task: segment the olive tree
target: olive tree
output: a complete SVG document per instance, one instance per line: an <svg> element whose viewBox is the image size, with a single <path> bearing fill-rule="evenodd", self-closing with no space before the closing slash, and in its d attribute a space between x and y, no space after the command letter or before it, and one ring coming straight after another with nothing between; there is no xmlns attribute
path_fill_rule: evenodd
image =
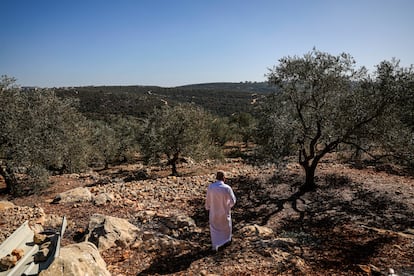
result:
<svg viewBox="0 0 414 276"><path fill-rule="evenodd" d="M294 56L280 59L279 64L271 69L267 76L269 83L278 87L278 92L268 97L261 107L261 115L257 131L257 141L260 146L261 153L274 160L297 153L299 163L305 172L306 177L301 191L314 190L316 186L314 178L318 163L325 155L337 149L340 144L349 144L366 151L386 134L382 133L379 137L378 128L386 131L393 122L387 114L394 114L395 109L396 97L406 87L405 74L396 73L398 68L387 63L380 64L374 76L370 76L364 67L356 69L354 60L350 55L345 53L335 56L314 49L302 57Z"/></svg>
<svg viewBox="0 0 414 276"><path fill-rule="evenodd" d="M94 121L92 127L92 138L91 143L95 150L93 155L95 163L101 163L104 165L104 169L108 168L109 164L113 163L119 156L120 149L121 145L119 140L114 129L107 123L102 121Z"/></svg>
<svg viewBox="0 0 414 276"><path fill-rule="evenodd" d="M212 140L215 145L219 147L223 147L226 143L234 139L234 132L231 126L230 125L230 121L228 117L226 117L214 116L211 121L210 126L211 133L212 137Z"/></svg>
<svg viewBox="0 0 414 276"><path fill-rule="evenodd" d="M103 120L96 120L90 121L90 128L92 133L90 143L93 149L92 158L94 166L102 166L106 169L112 164L122 162L126 162L131 160L139 150L139 144L137 140L138 135L139 135L142 122L138 118L130 116L110 115Z"/></svg>
<svg viewBox="0 0 414 276"><path fill-rule="evenodd" d="M256 122L254 117L252 114L245 112L237 112L239 113L234 113L230 118L230 124L232 127L236 137L234 137L235 139L240 141L244 143L245 147L247 148L249 142L254 135L253 136L256 126Z"/></svg>
<svg viewBox="0 0 414 276"><path fill-rule="evenodd" d="M172 107L167 105L153 111L148 117L143 128L143 132L141 136L141 151L146 162L151 163L158 162L165 157L172 170L172 175L178 175L177 164L180 158L186 157L190 157L196 160L205 158L211 153L212 145L212 139L210 133L210 115L199 107L189 104L185 104Z"/></svg>
<svg viewBox="0 0 414 276"><path fill-rule="evenodd" d="M31 191L43 188L47 183L48 171L67 172L79 171L88 165L88 146L86 137L89 132L84 117L77 112L71 102L60 99L50 90L45 89L25 91L16 86L13 78L3 76L0 82L0 125L1 129L0 138L0 174L5 178L8 191L16 195L23 192L23 186ZM16 177L17 173L28 176L25 183L30 185L21 185Z"/></svg>
<svg viewBox="0 0 414 276"><path fill-rule="evenodd" d="M372 134L370 141L377 147L382 149L370 155L377 159L385 158L391 161L414 168L414 74L414 70L413 66L407 68L399 66L399 60L394 60L381 62L377 67L377 71L375 77L374 87L378 92L387 102L384 103L385 108L384 115L381 119L370 125L371 129L364 131Z"/></svg>
<svg viewBox="0 0 414 276"><path fill-rule="evenodd" d="M139 150L139 144L137 138L141 131L142 124L142 120L139 118L131 116L113 116L109 121L109 125L115 131L116 137L119 142L118 154L117 159L121 162L125 162L129 161L134 158Z"/></svg>

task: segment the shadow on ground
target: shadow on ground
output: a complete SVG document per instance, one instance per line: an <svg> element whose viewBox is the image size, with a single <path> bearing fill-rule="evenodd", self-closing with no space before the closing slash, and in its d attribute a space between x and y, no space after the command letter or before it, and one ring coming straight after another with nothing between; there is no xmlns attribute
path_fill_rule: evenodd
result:
<svg viewBox="0 0 414 276"><path fill-rule="evenodd" d="M169 274L184 271L189 268L191 264L195 261L211 255L212 253L210 249L198 249L193 252L185 253L187 254L176 255L160 256L154 260L150 267L143 271L137 274L137 276L151 275L158 274Z"/></svg>
<svg viewBox="0 0 414 276"><path fill-rule="evenodd" d="M385 193L368 191L364 189L362 185L340 178L319 179L320 183L317 192L308 192L306 205L302 197L305 193L297 191L301 180L295 175L285 176L279 175L265 180L246 177L233 178L228 180L237 197L237 203L232 212L234 227L233 232L237 231L243 225L251 224L266 225L272 216L282 211L286 203L290 203L293 209L301 214L294 219L288 217L277 231L280 235L290 235L295 237L297 244L301 249L300 257L306 261L311 267L322 269L358 273L358 264L375 262L373 258L382 255L384 247L393 245L398 239L394 236L380 235L354 225L354 221L364 221L368 226L399 230L414 227L414 218L410 215L412 211L403 204L395 201ZM208 226L208 213L204 208L204 198L198 198L188 203L193 211L192 217L195 221L197 226L203 229L203 233L195 235L189 234L182 238L200 245L189 252L172 254L156 258L148 268L137 275L168 274L187 270L193 262L211 256ZM275 198L275 193L280 183L292 183L291 193ZM354 193L354 200L346 201L338 195L346 184ZM304 204L305 208L299 211L295 204L300 200ZM232 252L224 252L223 259L229 254Z"/></svg>

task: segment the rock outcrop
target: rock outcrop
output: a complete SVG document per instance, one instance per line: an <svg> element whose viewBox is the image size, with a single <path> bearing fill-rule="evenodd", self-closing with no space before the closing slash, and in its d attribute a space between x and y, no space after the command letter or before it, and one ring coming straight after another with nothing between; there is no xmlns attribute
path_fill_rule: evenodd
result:
<svg viewBox="0 0 414 276"><path fill-rule="evenodd" d="M87 202L92 200L92 195L88 188L84 187L77 187L79 188L72 189L68 191L60 193L53 199L53 203L72 203Z"/></svg>
<svg viewBox="0 0 414 276"><path fill-rule="evenodd" d="M100 193L93 197L93 201L96 206L101 206L111 202L114 200L114 195L111 193Z"/></svg>
<svg viewBox="0 0 414 276"><path fill-rule="evenodd" d="M0 201L0 211L10 208L12 208L16 206L11 202L7 201Z"/></svg>
<svg viewBox="0 0 414 276"><path fill-rule="evenodd" d="M272 229L267 227L261 226L255 224L253 225L248 225L244 227L240 230L240 235L246 237L252 237L265 238L269 238L273 236L274 234Z"/></svg>
<svg viewBox="0 0 414 276"><path fill-rule="evenodd" d="M40 273L39 276L75 276L82 275L111 276L110 272L106 269L106 264L100 255L98 250L95 245L89 242L84 242L76 244L72 244L62 248L61 247L60 254L48 268Z"/></svg>
<svg viewBox="0 0 414 276"><path fill-rule="evenodd" d="M126 247L135 241L140 231L137 227L133 225L126 220L125 219L102 215L100 214L95 214L91 216L88 229L88 233L86 236L86 240L91 242L95 244L100 251L103 251L114 246Z"/></svg>

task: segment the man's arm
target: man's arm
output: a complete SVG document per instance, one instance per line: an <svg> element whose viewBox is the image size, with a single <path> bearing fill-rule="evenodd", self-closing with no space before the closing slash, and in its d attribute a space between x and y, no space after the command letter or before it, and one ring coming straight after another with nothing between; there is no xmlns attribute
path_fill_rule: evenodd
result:
<svg viewBox="0 0 414 276"><path fill-rule="evenodd" d="M205 208L206 210L210 210L210 195L211 197L209 190L207 190L207 192L205 204Z"/></svg>
<svg viewBox="0 0 414 276"><path fill-rule="evenodd" d="M236 202L236 198L232 189L230 188L232 187L229 187L230 203L230 207L233 207L234 206Z"/></svg>

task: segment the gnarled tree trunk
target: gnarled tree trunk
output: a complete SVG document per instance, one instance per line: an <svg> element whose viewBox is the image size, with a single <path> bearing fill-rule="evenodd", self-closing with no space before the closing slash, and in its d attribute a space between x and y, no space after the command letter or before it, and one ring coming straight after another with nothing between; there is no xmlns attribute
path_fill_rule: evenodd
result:
<svg viewBox="0 0 414 276"><path fill-rule="evenodd" d="M14 195L15 193L16 195L17 180L14 175L14 174L11 169L7 167L5 168L2 166L0 166L0 175L3 176L4 179L6 184L6 193Z"/></svg>
<svg viewBox="0 0 414 276"><path fill-rule="evenodd" d="M313 164L313 162L312 161L312 165L305 164L307 165L302 165L305 171L305 181L303 185L301 186L300 190L304 192L313 191L316 189L315 177L316 165L318 164Z"/></svg>
<svg viewBox="0 0 414 276"><path fill-rule="evenodd" d="M179 157L179 153L174 153L173 157L168 159L168 164L171 165L172 173L171 175L176 176L178 176L177 165L177 164Z"/></svg>

